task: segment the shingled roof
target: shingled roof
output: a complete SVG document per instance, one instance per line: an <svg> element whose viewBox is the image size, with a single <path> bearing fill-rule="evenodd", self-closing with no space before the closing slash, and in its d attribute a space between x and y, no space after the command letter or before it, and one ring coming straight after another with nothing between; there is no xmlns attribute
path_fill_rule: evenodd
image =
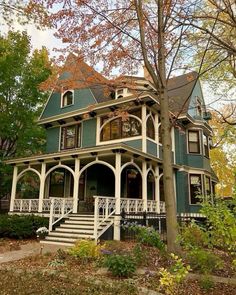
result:
<svg viewBox="0 0 236 295"><path fill-rule="evenodd" d="M110 96L109 84L110 84L109 80L104 77L90 66L84 62L82 58L78 57L73 54L69 54L62 70L62 73L59 78L57 84L59 87L70 88L76 88L78 89L89 88L93 94L98 103L106 101L111 99Z"/></svg>
<svg viewBox="0 0 236 295"><path fill-rule="evenodd" d="M175 114L186 114L189 108L190 98L193 90L196 84L196 82L198 78L198 73L196 72L192 72L172 78L168 81L168 88L169 102L170 110Z"/></svg>

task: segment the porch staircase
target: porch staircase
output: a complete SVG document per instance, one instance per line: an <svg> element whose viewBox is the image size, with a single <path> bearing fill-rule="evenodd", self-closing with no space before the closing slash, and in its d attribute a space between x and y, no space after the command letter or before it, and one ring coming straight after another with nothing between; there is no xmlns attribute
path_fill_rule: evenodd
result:
<svg viewBox="0 0 236 295"><path fill-rule="evenodd" d="M39 243L46 244L50 244L68 246L73 246L77 240L84 239L94 239L94 214L84 213L82 214L70 214L65 218L63 222L56 227L53 231L49 232L49 235L43 240ZM108 225L112 221L114 217L110 217L108 220L98 227L98 233L101 233Z"/></svg>

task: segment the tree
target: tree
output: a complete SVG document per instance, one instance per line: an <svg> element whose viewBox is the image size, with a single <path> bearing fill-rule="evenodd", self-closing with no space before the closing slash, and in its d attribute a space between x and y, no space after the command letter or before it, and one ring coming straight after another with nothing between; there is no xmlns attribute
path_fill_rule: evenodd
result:
<svg viewBox="0 0 236 295"><path fill-rule="evenodd" d="M236 182L236 149L235 144L236 130L235 126L230 124L233 120L232 115L232 105L226 105L218 111L212 112L212 118L211 125L213 129L213 148L211 151L211 160L212 166L217 175L219 179L219 183L216 188L217 195L222 196L232 196L235 188ZM230 118L228 123L224 122L222 118L226 119Z"/></svg>
<svg viewBox="0 0 236 295"><path fill-rule="evenodd" d="M34 153L42 152L45 142L45 137L44 132L35 122L47 97L47 93L41 93L38 88L39 84L50 76L52 66L50 63L47 50L43 47L42 50L36 50L30 56L30 40L26 33L13 32L9 32L7 36L0 36L0 114L0 167L0 183L7 182L7 171L2 161L10 157L17 156L25 156ZM0 194L4 196L4 188L2 188ZM6 177L4 180L4 174Z"/></svg>

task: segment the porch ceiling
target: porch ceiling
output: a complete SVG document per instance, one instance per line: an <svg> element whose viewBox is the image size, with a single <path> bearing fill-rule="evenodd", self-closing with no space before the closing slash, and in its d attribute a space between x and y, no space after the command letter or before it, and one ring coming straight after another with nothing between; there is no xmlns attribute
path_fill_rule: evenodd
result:
<svg viewBox="0 0 236 295"><path fill-rule="evenodd" d="M111 156L118 152L122 153L124 157L139 159L141 161L145 160L149 162L158 163L162 163L162 160L155 157L142 152L139 150L129 146L123 143L116 143L118 144L113 144L94 147L81 149L76 149L47 154L37 155L29 157L22 158L18 158L5 161L6 164L21 166L35 165L42 162L55 164L59 162L59 161L64 162L73 162L73 158L77 157L84 161L87 159L90 161L94 158L98 157L99 158L105 158L111 162Z"/></svg>

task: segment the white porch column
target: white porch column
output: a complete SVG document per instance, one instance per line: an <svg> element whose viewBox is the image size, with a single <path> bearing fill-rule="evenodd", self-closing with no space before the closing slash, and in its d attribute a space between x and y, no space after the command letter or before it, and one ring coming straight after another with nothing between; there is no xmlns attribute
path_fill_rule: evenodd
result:
<svg viewBox="0 0 236 295"><path fill-rule="evenodd" d="M147 211L147 164L145 160L142 163L142 191L143 207L143 211Z"/></svg>
<svg viewBox="0 0 236 295"><path fill-rule="evenodd" d="M39 203L38 212L42 212L44 195L45 188L46 168L46 163L43 162L41 168L40 186L39 193Z"/></svg>
<svg viewBox="0 0 236 295"><path fill-rule="evenodd" d="M155 199L157 203L156 211L159 213L160 213L160 193L159 180L160 182L159 173L159 168L157 165L155 168Z"/></svg>
<svg viewBox="0 0 236 295"><path fill-rule="evenodd" d="M77 213L78 207L78 201L79 185L79 180L80 164L80 160L79 158L75 158L75 166L74 181L73 198L73 213Z"/></svg>
<svg viewBox="0 0 236 295"><path fill-rule="evenodd" d="M146 130L146 105L142 105L141 113L142 123L142 152L146 153L147 149L147 145Z"/></svg>
<svg viewBox="0 0 236 295"><path fill-rule="evenodd" d="M155 125L155 141L157 144L157 155L156 155L159 159L159 118L158 114L155 114L155 119L154 117L155 123L154 121Z"/></svg>
<svg viewBox="0 0 236 295"><path fill-rule="evenodd" d="M116 215L114 219L114 240L120 240L120 205L121 199L120 201L121 189L121 155L118 151L115 156L115 197Z"/></svg>
<svg viewBox="0 0 236 295"><path fill-rule="evenodd" d="M13 175L12 185L11 196L10 207L10 211L13 212L14 210L14 202L16 195L17 178L18 172L18 167L16 166L14 166Z"/></svg>

